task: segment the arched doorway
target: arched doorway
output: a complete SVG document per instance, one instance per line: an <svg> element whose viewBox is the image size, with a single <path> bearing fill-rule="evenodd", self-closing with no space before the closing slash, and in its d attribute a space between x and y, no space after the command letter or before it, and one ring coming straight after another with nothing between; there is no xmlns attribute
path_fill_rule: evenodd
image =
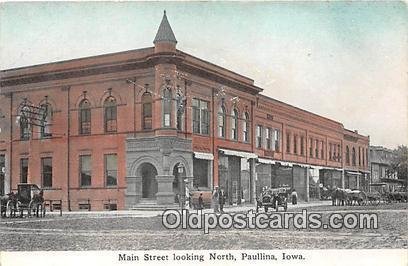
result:
<svg viewBox="0 0 408 266"><path fill-rule="evenodd" d="M143 163L140 167L140 171L142 178L142 198L147 198L154 199L156 198L156 194L158 191L158 186L156 178L157 174L157 170L156 169L152 164L148 163Z"/></svg>
<svg viewBox="0 0 408 266"><path fill-rule="evenodd" d="M178 163L174 166L173 171L174 180L173 183L173 190L175 197L175 203L180 203L180 202L183 198L185 195L185 183L187 183L183 180L186 178L186 170L183 164L179 163Z"/></svg>

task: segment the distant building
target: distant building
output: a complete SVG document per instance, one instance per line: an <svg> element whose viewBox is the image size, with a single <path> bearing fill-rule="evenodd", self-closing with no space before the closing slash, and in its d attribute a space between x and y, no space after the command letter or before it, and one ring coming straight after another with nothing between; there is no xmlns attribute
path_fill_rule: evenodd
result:
<svg viewBox="0 0 408 266"><path fill-rule="evenodd" d="M370 183L386 183L392 187L400 185L402 181L398 179L397 173L392 171L391 166L392 161L394 156L393 150L380 146L369 146L370 151L369 160L371 174L371 178Z"/></svg>
<svg viewBox="0 0 408 266"><path fill-rule="evenodd" d="M366 188L369 176L368 159L369 137L344 128L342 123L323 117L263 95L252 79L213 64L176 49L177 41L165 14L151 47L103 55L0 71L0 144L1 194L16 189L19 183L36 183L45 189L45 199L63 199L63 208L74 210L88 208L91 204L94 211L114 205L121 210L140 204L174 204L187 185L191 190L210 191L215 186L224 186L229 204L253 203L262 186L288 186L296 189L300 200L319 198L320 187ZM31 112L28 106L47 107L43 124L28 123L30 118L22 119L22 114Z"/></svg>

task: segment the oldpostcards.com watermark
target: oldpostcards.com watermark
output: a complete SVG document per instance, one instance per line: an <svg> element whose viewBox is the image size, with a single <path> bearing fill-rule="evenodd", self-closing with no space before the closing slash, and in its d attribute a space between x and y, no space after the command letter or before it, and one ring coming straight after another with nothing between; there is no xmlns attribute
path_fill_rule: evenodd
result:
<svg viewBox="0 0 408 266"><path fill-rule="evenodd" d="M200 210L192 212L187 210L167 209L162 213L162 225L168 229L202 229L206 235L210 230L218 228L223 229L288 229L292 226L296 229L339 229L343 228L350 229L378 229L378 216L374 213L338 213L334 212L330 214L326 223L323 222L323 215L320 213L308 213L306 209L299 213L257 213L252 210L250 210L245 213L223 213L218 215L214 213L204 213Z"/></svg>

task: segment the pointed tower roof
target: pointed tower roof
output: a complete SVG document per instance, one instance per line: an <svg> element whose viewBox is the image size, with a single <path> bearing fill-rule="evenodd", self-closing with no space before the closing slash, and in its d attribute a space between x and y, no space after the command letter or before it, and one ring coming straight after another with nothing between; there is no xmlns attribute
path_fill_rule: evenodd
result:
<svg viewBox="0 0 408 266"><path fill-rule="evenodd" d="M166 11L164 9L164 14L160 25L157 32L156 36L153 42L155 44L158 42L168 42L177 43L177 41L169 23L166 15Z"/></svg>

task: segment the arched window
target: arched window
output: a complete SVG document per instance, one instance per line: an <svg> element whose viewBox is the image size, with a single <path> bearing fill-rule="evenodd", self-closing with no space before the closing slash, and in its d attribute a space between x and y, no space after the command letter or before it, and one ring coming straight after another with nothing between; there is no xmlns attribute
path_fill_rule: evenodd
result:
<svg viewBox="0 0 408 266"><path fill-rule="evenodd" d="M249 142L249 140L250 134L249 136L250 128L250 121L249 114L246 112L244 112L243 117L243 141L245 142Z"/></svg>
<svg viewBox="0 0 408 266"><path fill-rule="evenodd" d="M346 164L349 165L350 163L350 151L348 146L346 146Z"/></svg>
<svg viewBox="0 0 408 266"><path fill-rule="evenodd" d="M23 140L27 140L30 138L31 134L31 130L29 118L28 119L27 114L31 112L31 110L28 106L24 106L20 112L20 118L19 122L20 126L20 139Z"/></svg>
<svg viewBox="0 0 408 266"><path fill-rule="evenodd" d="M109 133L112 132L116 132L117 130L117 103L115 98L111 96L110 96L105 100L104 105L104 122L105 132Z"/></svg>
<svg viewBox="0 0 408 266"><path fill-rule="evenodd" d="M91 106L89 100L85 99L83 100L82 100L79 106L80 107L79 116L79 134L84 135L92 134L91 133Z"/></svg>
<svg viewBox="0 0 408 266"><path fill-rule="evenodd" d="M142 96L142 125L143 129L147 130L152 129L152 105L153 99L152 101L152 96L149 92L145 92Z"/></svg>
<svg viewBox="0 0 408 266"><path fill-rule="evenodd" d="M218 113L218 136L224 138L225 136L225 132L226 122L225 117L226 113L225 108L224 106L221 106Z"/></svg>
<svg viewBox="0 0 408 266"><path fill-rule="evenodd" d="M41 106L42 110L41 127L41 137L44 138L50 137L52 136L51 132L52 114L52 108L50 104L42 104Z"/></svg>
<svg viewBox="0 0 408 266"><path fill-rule="evenodd" d="M170 88L165 88L163 91L163 126L166 127L170 127L171 125L171 107L172 101L171 96L171 92Z"/></svg>
<svg viewBox="0 0 408 266"><path fill-rule="evenodd" d="M356 164L356 152L354 146L352 149L352 165L355 166Z"/></svg>
<svg viewBox="0 0 408 266"><path fill-rule="evenodd" d="M233 140L237 140L238 138L238 111L235 109L233 109L231 113L231 139Z"/></svg>

